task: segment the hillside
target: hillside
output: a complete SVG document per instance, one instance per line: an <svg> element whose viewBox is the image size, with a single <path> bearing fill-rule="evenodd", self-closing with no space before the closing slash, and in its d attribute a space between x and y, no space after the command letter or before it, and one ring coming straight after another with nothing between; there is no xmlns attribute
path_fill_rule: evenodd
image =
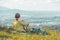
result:
<svg viewBox="0 0 60 40"><path fill-rule="evenodd" d="M2 25L2 27L0 26L0 40L60 40L60 16L59 16L60 11L25 11L25 10L20 10L20 9L9 9L10 8L0 7L0 21L2 24L0 24L0 25ZM41 25L41 27L43 27L44 30L48 33L48 35L36 34L34 33L34 34L30 34L30 33L22 33L21 34L19 32L16 32L16 30L14 31L14 29L8 29L8 28L6 28L6 26L3 25L7 25L7 27L10 27L10 24L12 24L14 18L15 13L17 13L17 12L20 13L23 16L21 17L23 20L25 20L31 23L36 24L39 23ZM7 17L9 17L7 18ZM8 25L7 24L8 24ZM49 29L48 29L49 28ZM58 32L59 31L59 32Z"/></svg>
<svg viewBox="0 0 60 40"><path fill-rule="evenodd" d="M14 32L13 29L0 28L0 40L60 40L60 32L54 31L56 30L44 29L48 34L48 35L36 34L29 34L27 33L21 34L17 32Z"/></svg>

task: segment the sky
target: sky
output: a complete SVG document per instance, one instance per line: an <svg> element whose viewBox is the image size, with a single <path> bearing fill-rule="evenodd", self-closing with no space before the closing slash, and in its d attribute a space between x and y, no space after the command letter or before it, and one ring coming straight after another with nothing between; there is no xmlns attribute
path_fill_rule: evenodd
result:
<svg viewBox="0 0 60 40"><path fill-rule="evenodd" d="M12 9L17 9L30 11L34 11L45 10L60 10L60 0L0 0L0 6L5 7Z"/></svg>

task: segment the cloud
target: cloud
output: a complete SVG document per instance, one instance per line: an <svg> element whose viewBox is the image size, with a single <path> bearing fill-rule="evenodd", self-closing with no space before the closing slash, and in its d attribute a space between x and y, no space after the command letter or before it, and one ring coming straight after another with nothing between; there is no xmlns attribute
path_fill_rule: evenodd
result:
<svg viewBox="0 0 60 40"><path fill-rule="evenodd" d="M60 10L60 0L0 0L0 6L9 7L7 8L16 9L29 10Z"/></svg>

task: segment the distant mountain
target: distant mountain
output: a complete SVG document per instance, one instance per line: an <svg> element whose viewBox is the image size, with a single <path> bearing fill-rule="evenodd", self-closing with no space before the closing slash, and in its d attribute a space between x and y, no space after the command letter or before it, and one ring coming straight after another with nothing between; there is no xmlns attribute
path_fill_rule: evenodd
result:
<svg viewBox="0 0 60 40"><path fill-rule="evenodd" d="M13 13L14 14L18 12L19 13L24 15L28 14L26 15L35 15L36 16L37 15L42 16L40 15L44 16L44 15L48 16L51 15L49 16L59 15L60 13L60 11L28 11L17 9L11 9L4 7L0 7L0 13L7 13L5 14L9 13Z"/></svg>
<svg viewBox="0 0 60 40"><path fill-rule="evenodd" d="M21 11L17 9L11 9L3 7L0 7L0 13L13 13Z"/></svg>
<svg viewBox="0 0 60 40"><path fill-rule="evenodd" d="M0 10L9 10L9 8L4 7L0 7Z"/></svg>

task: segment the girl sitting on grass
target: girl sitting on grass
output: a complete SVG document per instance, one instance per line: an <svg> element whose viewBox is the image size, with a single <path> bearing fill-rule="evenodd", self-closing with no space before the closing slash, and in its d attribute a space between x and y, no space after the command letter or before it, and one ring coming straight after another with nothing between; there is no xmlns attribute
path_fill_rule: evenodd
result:
<svg viewBox="0 0 60 40"><path fill-rule="evenodd" d="M15 15L15 19L13 23L13 27L16 31L21 32L25 32L26 27L27 28L29 24L26 22L25 22L22 20L20 19L19 21L20 15L21 14L17 13Z"/></svg>

